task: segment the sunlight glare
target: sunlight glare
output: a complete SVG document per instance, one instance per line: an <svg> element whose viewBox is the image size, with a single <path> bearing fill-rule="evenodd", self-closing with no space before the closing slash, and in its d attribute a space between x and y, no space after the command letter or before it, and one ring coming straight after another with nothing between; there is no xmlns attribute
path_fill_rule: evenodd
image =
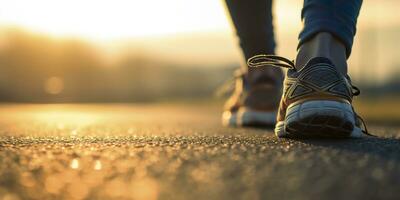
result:
<svg viewBox="0 0 400 200"><path fill-rule="evenodd" d="M33 117L40 122L55 126L58 129L64 129L68 127L76 127L71 130L71 135L78 135L78 128L82 128L90 125L97 122L101 116L98 116L94 113L80 112L76 111L72 111L66 110L61 107L59 108L55 107L54 109L32 112Z"/></svg>
<svg viewBox="0 0 400 200"><path fill-rule="evenodd" d="M97 170L101 170L102 168L102 164L100 160L96 160L95 163L94 169Z"/></svg>
<svg viewBox="0 0 400 200"><path fill-rule="evenodd" d="M44 88L47 93L54 95L58 94L62 92L64 88L64 80L59 77L50 77L45 81Z"/></svg>
<svg viewBox="0 0 400 200"><path fill-rule="evenodd" d="M164 1L160 0L141 1L137 0L105 0L101 1L95 0L63 0L59 1L49 0L38 0L34 1L18 0L0 1L0 23L22 26L35 31L50 33L54 35L72 35L81 36L89 38L103 39L138 36L146 36L203 30L225 29L229 28L224 13L222 2L210 0L197 1L177 0Z"/></svg>
<svg viewBox="0 0 400 200"><path fill-rule="evenodd" d="M70 164L70 167L73 169L78 169L79 167L79 160L76 158L72 160Z"/></svg>

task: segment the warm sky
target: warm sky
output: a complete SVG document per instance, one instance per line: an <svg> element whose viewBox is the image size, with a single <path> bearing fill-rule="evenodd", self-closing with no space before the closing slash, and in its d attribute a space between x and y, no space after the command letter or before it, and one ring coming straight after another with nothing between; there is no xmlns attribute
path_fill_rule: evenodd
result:
<svg viewBox="0 0 400 200"><path fill-rule="evenodd" d="M2 0L0 3L0 23L18 25L36 31L50 33L56 35L75 35L93 39L111 39L125 37L149 36L188 32L215 30L225 30L230 27L226 20L221 2L217 0L166 0L78 0Z"/></svg>
<svg viewBox="0 0 400 200"><path fill-rule="evenodd" d="M164 47L160 44L153 42L153 45L160 47L160 51L167 52L161 48L167 48L171 56L175 51L199 56L199 60L205 60L202 55L210 54L209 49L214 48L215 59L230 59L237 57L239 51L232 40L232 31L222 0L0 0L0 27L17 26L35 32L43 33L59 37L69 36L78 37L94 41L111 41L127 39L134 39L142 41L143 37L155 42L152 38L168 37L178 35L178 41L172 41L183 45L171 50L171 42L164 42ZM279 47L285 56L294 56L297 33L301 29L300 12L302 0L275 0L275 25L276 23ZM359 20L359 30L371 28L379 31L400 26L399 0L365 0ZM213 43L189 41L191 36L200 33L201 37L214 35L212 39ZM384 55L379 58L387 61L390 66L400 62L398 56L391 56L389 62ZM382 43L378 48L383 51L393 51L393 49L385 49L387 45ZM360 38L366 38L361 31L357 34ZM384 41L386 34L377 34ZM195 49L187 46L189 42L198 49ZM357 57L359 50L356 49L353 57ZM190 38L180 37L185 34ZM400 45L389 44L395 47ZM352 60L361 60L356 58Z"/></svg>
<svg viewBox="0 0 400 200"><path fill-rule="evenodd" d="M205 31L229 31L229 22L226 17L222 0L113 0L0 0L0 25L19 25L34 31L49 33L56 35L71 35L95 39L110 39L130 37L162 35L175 33ZM369 22L364 24L379 23L383 26L395 24L399 24L399 15L397 10L400 6L399 0L387 0L383 1L371 0L366 0L363 10L362 19ZM288 27L296 29L300 24L299 16L302 0L276 0L276 17L283 28Z"/></svg>

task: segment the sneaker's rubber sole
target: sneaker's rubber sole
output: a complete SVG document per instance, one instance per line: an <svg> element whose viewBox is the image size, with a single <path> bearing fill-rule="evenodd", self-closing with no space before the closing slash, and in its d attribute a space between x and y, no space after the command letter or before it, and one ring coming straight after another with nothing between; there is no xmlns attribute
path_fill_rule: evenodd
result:
<svg viewBox="0 0 400 200"><path fill-rule="evenodd" d="M347 103L329 100L312 100L289 106L286 113L285 120L277 123L275 127L275 133L277 137L298 138L308 138L312 137L325 138L342 138L353 137L358 138L364 135L362 131L356 124L353 110L351 105Z"/></svg>
<svg viewBox="0 0 400 200"><path fill-rule="evenodd" d="M256 111L249 109L245 108L241 108L236 112L225 111L222 116L222 124L225 126L230 126L234 127L241 126L247 126L268 127L274 127L276 123L276 112L260 111Z"/></svg>

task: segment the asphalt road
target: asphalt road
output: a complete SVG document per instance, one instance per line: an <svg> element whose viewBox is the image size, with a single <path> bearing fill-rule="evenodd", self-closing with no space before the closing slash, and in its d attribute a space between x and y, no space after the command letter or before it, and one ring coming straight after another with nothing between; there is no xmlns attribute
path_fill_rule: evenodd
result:
<svg viewBox="0 0 400 200"><path fill-rule="evenodd" d="M165 104L151 105L13 105L0 105L0 199L12 200L21 199L217 199L400 199L400 128L370 125L370 131L379 136L378 138L334 140L299 140L277 139L269 129L260 129L224 128L220 126L219 111L216 105L169 105Z"/></svg>

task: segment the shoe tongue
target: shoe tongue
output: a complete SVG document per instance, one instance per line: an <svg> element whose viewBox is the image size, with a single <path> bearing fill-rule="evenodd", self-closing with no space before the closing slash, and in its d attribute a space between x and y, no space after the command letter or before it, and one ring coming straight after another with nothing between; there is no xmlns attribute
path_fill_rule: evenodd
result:
<svg viewBox="0 0 400 200"><path fill-rule="evenodd" d="M310 59L305 66L305 67L310 66L317 64L326 63L326 64L333 65L332 61L330 59L323 57L317 57Z"/></svg>

